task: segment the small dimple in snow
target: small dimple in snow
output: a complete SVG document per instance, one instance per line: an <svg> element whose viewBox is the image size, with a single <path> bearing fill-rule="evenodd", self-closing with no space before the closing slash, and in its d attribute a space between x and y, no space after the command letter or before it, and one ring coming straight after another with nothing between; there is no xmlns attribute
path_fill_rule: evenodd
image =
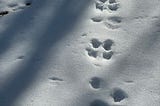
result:
<svg viewBox="0 0 160 106"><path fill-rule="evenodd" d="M25 2L26 6L30 6L31 4L31 2L27 2L26 4Z"/></svg>
<svg viewBox="0 0 160 106"><path fill-rule="evenodd" d="M90 106L110 106L108 103L103 101L99 99L97 99L93 101L90 103Z"/></svg>
<svg viewBox="0 0 160 106"><path fill-rule="evenodd" d="M94 22L101 22L103 19L104 18L100 16L96 16L90 19Z"/></svg>
<svg viewBox="0 0 160 106"><path fill-rule="evenodd" d="M111 22L116 24L117 22L117 24L122 22L122 18L118 16L111 16L113 17L109 17L108 20L111 21Z"/></svg>
<svg viewBox="0 0 160 106"><path fill-rule="evenodd" d="M26 57L22 55L23 56L18 56L17 59L24 59Z"/></svg>
<svg viewBox="0 0 160 106"><path fill-rule="evenodd" d="M126 98L128 98L128 94L127 96L126 92L119 88L114 88L111 94L111 96L114 100L114 102L120 102Z"/></svg>
<svg viewBox="0 0 160 106"><path fill-rule="evenodd" d="M63 79L56 77L50 77L49 79L53 81L63 81Z"/></svg>
<svg viewBox="0 0 160 106"><path fill-rule="evenodd" d="M89 82L92 88L96 89L100 88L101 84L101 79L97 77L92 77L94 78L91 78L90 82Z"/></svg>

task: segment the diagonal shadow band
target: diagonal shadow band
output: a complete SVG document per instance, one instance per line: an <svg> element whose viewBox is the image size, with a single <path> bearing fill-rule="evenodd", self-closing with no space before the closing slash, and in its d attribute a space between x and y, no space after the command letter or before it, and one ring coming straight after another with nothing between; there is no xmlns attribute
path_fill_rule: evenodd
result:
<svg viewBox="0 0 160 106"><path fill-rule="evenodd" d="M35 42L37 43L34 45L33 46L34 50L30 57L30 59L28 59L26 63L14 71L16 73L8 78L8 81L5 86L1 86L0 89L0 105L5 106L13 106L13 104L17 99L20 95L21 93L25 92L25 89L33 82L36 77L37 73L40 71L41 67L45 62L45 57L51 48L52 47L53 47L55 43L63 37L70 31L72 30L72 29L76 24L81 15L85 10L91 1L92 0L79 0L81 1L73 0L65 0L61 6L63 8L61 8L57 11L55 15L46 29ZM37 57L38 59L38 61L42 61L41 62L37 62Z"/></svg>
<svg viewBox="0 0 160 106"><path fill-rule="evenodd" d="M4 54L9 49L13 42L13 40L16 36L17 38L18 33L23 30L29 28L31 23L29 22L35 14L37 14L40 10L42 8L46 5L46 1L41 1L37 4L40 4L35 6L35 7L33 6L32 8L32 4L27 10L27 8L21 11L16 13L16 14L12 19L12 21L7 29L1 33L0 34L0 55ZM34 6L34 3L37 3L35 2L39 0L34 0L33 3ZM6 16L2 17L2 18L6 18L4 17ZM31 13L30 8L32 11Z"/></svg>

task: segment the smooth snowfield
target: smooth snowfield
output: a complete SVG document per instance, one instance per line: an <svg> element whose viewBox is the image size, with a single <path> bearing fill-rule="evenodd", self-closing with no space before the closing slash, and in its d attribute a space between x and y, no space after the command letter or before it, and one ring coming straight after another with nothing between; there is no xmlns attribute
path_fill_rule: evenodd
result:
<svg viewBox="0 0 160 106"><path fill-rule="evenodd" d="M0 0L0 106L160 106L160 0Z"/></svg>

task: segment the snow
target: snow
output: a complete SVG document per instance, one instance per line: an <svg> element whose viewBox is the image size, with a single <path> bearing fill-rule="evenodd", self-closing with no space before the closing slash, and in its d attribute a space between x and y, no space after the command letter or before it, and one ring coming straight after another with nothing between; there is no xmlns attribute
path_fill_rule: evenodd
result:
<svg viewBox="0 0 160 106"><path fill-rule="evenodd" d="M78 0L0 0L0 74L0 106L160 106L160 24L160 0Z"/></svg>

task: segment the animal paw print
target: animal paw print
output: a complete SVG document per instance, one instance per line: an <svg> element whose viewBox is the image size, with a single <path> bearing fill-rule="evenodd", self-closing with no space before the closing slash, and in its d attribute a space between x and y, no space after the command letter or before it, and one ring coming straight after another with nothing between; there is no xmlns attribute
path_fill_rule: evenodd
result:
<svg viewBox="0 0 160 106"><path fill-rule="evenodd" d="M118 2L115 0L100 0L96 1L96 8L102 11L107 9L113 11L114 11L118 10L119 6L120 6Z"/></svg>
<svg viewBox="0 0 160 106"><path fill-rule="evenodd" d="M88 56L94 58L102 58L106 60L110 60L112 57L114 53L111 49L112 49L112 46L114 42L110 39L108 39L102 42L99 40L95 38L94 38L92 39L91 39L90 43L91 47L87 47L86 49L87 53ZM101 49L102 47L102 51Z"/></svg>
<svg viewBox="0 0 160 106"><path fill-rule="evenodd" d="M103 24L108 28L106 29L110 29L112 30L120 28L121 23L122 21L122 17L118 16L116 16L112 15L108 17L105 15L99 15L97 16L98 15L94 16L91 18L92 22L97 23L103 22ZM102 11L105 10L107 10L112 13L113 11L117 11L119 9L120 5L120 3L116 0L97 0L96 3L96 9L98 9ZM104 14L103 11L102 14Z"/></svg>
<svg viewBox="0 0 160 106"><path fill-rule="evenodd" d="M117 103L120 105L116 105L117 106L123 106L121 105L122 101L123 101L129 97L127 93L122 89L117 87L114 88L109 91L109 95L112 99L114 103L114 104ZM102 85L104 80L102 78L96 77L92 77L89 82L90 87L92 90L96 90L99 91L103 89L103 85ZM100 99L96 99L90 102L90 106L115 106L115 105L113 105L112 103L112 105L106 101Z"/></svg>

